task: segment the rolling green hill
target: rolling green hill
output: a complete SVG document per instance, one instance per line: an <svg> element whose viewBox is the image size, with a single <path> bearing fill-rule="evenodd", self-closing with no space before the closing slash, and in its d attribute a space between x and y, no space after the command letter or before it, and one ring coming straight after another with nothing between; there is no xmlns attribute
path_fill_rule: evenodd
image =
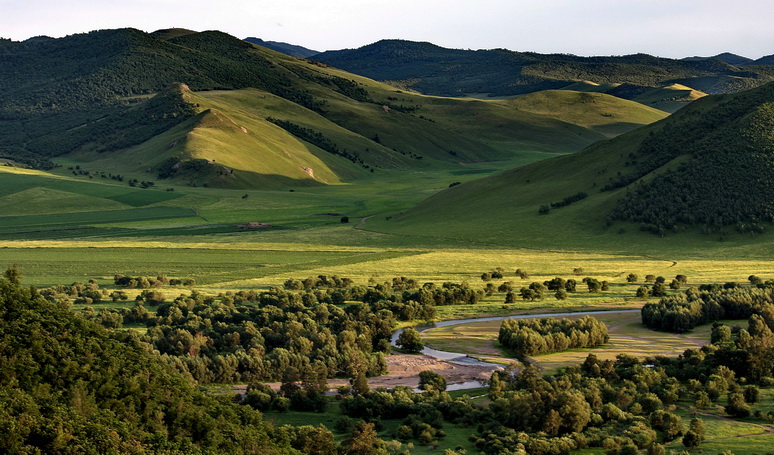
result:
<svg viewBox="0 0 774 455"><path fill-rule="evenodd" d="M686 230L724 236L735 232L750 233L766 231L773 218L772 151L774 147L774 83L738 94L704 97L666 119L607 141L598 142L581 152L535 163L490 177L456 186L433 196L415 207L388 220L374 220L369 229L392 233L425 232L442 237L475 239L479 241L561 246L584 244L625 244L631 237L611 235L628 231L648 230L662 235Z"/></svg>
<svg viewBox="0 0 774 455"><path fill-rule="evenodd" d="M687 104L707 95L706 93L691 88L680 84L675 83L667 86L657 88L628 86L634 90L627 90L628 84L623 84L605 93L627 99L671 113L675 112Z"/></svg>
<svg viewBox="0 0 774 455"><path fill-rule="evenodd" d="M529 112L544 115L585 127L611 137L627 132L641 125L649 124L667 117L663 111L652 108L645 108L639 103L600 93L586 92L578 92L566 90L548 90L520 96L514 98L509 101L515 108Z"/></svg>
<svg viewBox="0 0 774 455"><path fill-rule="evenodd" d="M88 167L91 172L125 175L138 180L169 179L176 184L238 188L281 188L350 182L379 172L444 167L483 161L511 161L527 154L573 152L605 137L657 120L648 107L632 104L611 110L610 99L585 106L596 119L591 123L577 115L575 101L554 99L552 112L517 108L503 100L449 99L405 93L393 87L323 65L301 60L220 33L170 29L147 34L133 29L121 29L23 43L7 42L0 50L0 57L9 63L0 69L0 156L50 169L54 157L67 157L67 162Z"/></svg>
<svg viewBox="0 0 774 455"><path fill-rule="evenodd" d="M598 84L588 81L580 81L561 88L561 90L567 91L590 92L603 93L623 99L633 101L669 113L673 113L697 99L708 94L677 83L659 87L649 87L626 83L620 84Z"/></svg>
<svg viewBox="0 0 774 455"><path fill-rule="evenodd" d="M314 59L355 73L429 94L448 96L461 96L473 94L487 94L491 96L509 96L550 89L557 89L581 81L590 81L597 84L610 84L627 83L651 87L661 87L677 82L708 93L724 93L756 87L774 79L774 68L762 66L750 66L736 67L718 59L704 59L693 61L682 61L641 54L616 57L581 57L564 54L549 55L527 52L517 52L501 49L476 51L444 48L429 43L398 40L384 40L361 48L326 52L315 55Z"/></svg>

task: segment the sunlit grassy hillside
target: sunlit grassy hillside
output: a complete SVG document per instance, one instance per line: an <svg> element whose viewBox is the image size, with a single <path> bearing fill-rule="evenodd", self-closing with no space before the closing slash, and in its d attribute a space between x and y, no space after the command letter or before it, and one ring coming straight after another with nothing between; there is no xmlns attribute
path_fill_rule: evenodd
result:
<svg viewBox="0 0 774 455"><path fill-rule="evenodd" d="M446 190L405 212L376 220L370 226L378 231L402 234L421 232L425 235L501 244L549 247L611 248L629 251L662 245L668 248L694 248L702 242L723 240L728 242L768 244L771 234L759 234L767 230L771 163L769 159L772 135L770 102L773 86L768 85L755 90L738 94L704 98L665 120L608 141L599 142L579 153L546 160ZM640 230L676 237L668 240Z"/></svg>

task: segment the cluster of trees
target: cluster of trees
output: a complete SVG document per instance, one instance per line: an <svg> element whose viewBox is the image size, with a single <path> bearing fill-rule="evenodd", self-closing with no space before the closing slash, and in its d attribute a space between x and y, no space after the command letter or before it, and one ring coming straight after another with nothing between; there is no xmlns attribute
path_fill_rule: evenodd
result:
<svg viewBox="0 0 774 455"><path fill-rule="evenodd" d="M554 297L558 300L565 300L568 296L568 292L576 292L578 282L574 279L565 279L560 277L556 277L552 279L542 282L533 282L527 287L522 287L519 291L519 296L524 300L529 300L534 301L543 299L547 290L554 292ZM582 283L586 284L589 292L609 291L609 285L607 281L600 281L594 278L587 277L582 280ZM516 294L509 291L506 297L506 303L511 303L515 302Z"/></svg>
<svg viewBox="0 0 774 455"><path fill-rule="evenodd" d="M401 332L396 341L396 345L406 352L415 354L421 352L424 347L420 334L414 327L408 327Z"/></svg>
<svg viewBox="0 0 774 455"><path fill-rule="evenodd" d="M326 297L334 304L342 304L348 301L357 301L374 305L379 309L388 309L394 313L399 320L408 320L419 319L428 320L434 318L436 305L469 304L477 303L484 294L484 290L474 290L467 285L448 282L444 283L439 287L433 283L420 284L416 279L404 277L396 277L380 283L372 279L369 286L355 285L352 280L345 277L320 275L300 280L291 278L285 281L283 285L286 290L327 290Z"/></svg>
<svg viewBox="0 0 774 455"><path fill-rule="evenodd" d="M87 283L75 282L70 285L56 285L42 290L41 294L51 301L57 302L64 306L68 306L71 302L81 304L85 304L98 303L108 296L108 292L100 288L98 284L95 280L89 280ZM116 301L120 299L120 294L116 294Z"/></svg>
<svg viewBox="0 0 774 455"><path fill-rule="evenodd" d="M145 289L164 286L164 285L177 286L194 286L196 282L193 278L169 278L165 275L160 275L156 277L142 276L129 276L121 274L114 274L114 284L121 287Z"/></svg>
<svg viewBox="0 0 774 455"><path fill-rule="evenodd" d="M531 319L504 319L499 330L498 339L500 344L520 357L544 354L563 351L569 349L600 346L609 340L608 330L605 324L590 316L586 316L576 320L551 318Z"/></svg>
<svg viewBox="0 0 774 455"><path fill-rule="evenodd" d="M267 117L267 121L275 124L298 138L310 143L329 153L342 157L350 161L363 167L367 166L357 152L350 152L346 149L340 149L337 144L321 133L310 128L307 128L286 120L282 120L271 117Z"/></svg>
<svg viewBox="0 0 774 455"><path fill-rule="evenodd" d="M547 214L552 209L564 207L588 197L588 194L584 192L579 192L575 194L564 198L560 201L551 202L550 205L542 205L539 209L539 214Z"/></svg>
<svg viewBox="0 0 774 455"><path fill-rule="evenodd" d="M325 75L319 73L303 70L297 67L294 72L303 78L331 88L337 92L342 94L356 101L373 103L374 101L370 96L369 92L360 84L353 80L342 78L337 76Z"/></svg>
<svg viewBox="0 0 774 455"><path fill-rule="evenodd" d="M500 267L498 267L493 270L489 272L485 272L481 275L481 279L484 281L490 281L493 279L502 279L504 275L504 269Z"/></svg>
<svg viewBox="0 0 774 455"><path fill-rule="evenodd" d="M219 299L207 299L197 294L160 305L154 317L137 307L124 316L124 320L144 322L149 328L142 339L181 371L188 373L200 382L273 381L283 380L283 373L294 368L300 377L317 376L323 371L325 377L348 376L361 372L369 376L382 374L386 369L383 353L389 350L389 340L396 318L390 310L364 303L353 303L343 307L333 304L327 292L290 292L279 288L266 292L240 292L222 295Z"/></svg>
<svg viewBox="0 0 774 455"><path fill-rule="evenodd" d="M678 290L688 282L687 275L677 274L667 287L666 278L649 274L645 278L645 285L639 287L636 292L636 297L663 297L667 295L667 288L674 290ZM627 282L636 282L638 278L636 274L630 274L627 278Z"/></svg>
<svg viewBox="0 0 774 455"><path fill-rule="evenodd" d="M759 287L740 287L736 283L730 282L723 285L703 285L698 288L690 288L683 293L663 298L659 301L646 304L642 309L642 316L643 324L654 329L680 333L690 330L696 326L726 318L735 319L744 319L756 315L760 315L768 321L774 321L774 287L763 285Z"/></svg>
<svg viewBox="0 0 774 455"><path fill-rule="evenodd" d="M412 300L424 304L432 304L436 306L477 304L485 292L480 289L474 289L463 283L462 284L446 282L439 287L433 283L426 283L420 288L416 290L404 291L402 297L404 301Z"/></svg>
<svg viewBox="0 0 774 455"><path fill-rule="evenodd" d="M152 181L141 181L137 179L131 179L128 181L128 185L132 187L138 187L138 186L143 189L146 189L154 186L156 184Z"/></svg>
<svg viewBox="0 0 774 455"><path fill-rule="evenodd" d="M477 409L467 398L452 399L445 391L446 382L442 375L428 370L420 373L420 389L424 393L416 393L406 386L398 386L391 390L381 389L375 390L361 389L343 397L340 402L340 408L344 416L341 423L349 421L353 418L361 419L379 426L382 419L402 419L401 423L395 431L394 437L401 441L415 440L422 445L429 445L445 436L444 421L471 426L475 423L473 419Z"/></svg>
<svg viewBox="0 0 774 455"><path fill-rule="evenodd" d="M290 278L283 283L284 288L289 290L314 289L338 289L350 287L354 285L354 283L352 279L335 275L330 276L324 275L319 275L316 277L311 276L303 280L301 280ZM400 280L396 278L395 280Z"/></svg>

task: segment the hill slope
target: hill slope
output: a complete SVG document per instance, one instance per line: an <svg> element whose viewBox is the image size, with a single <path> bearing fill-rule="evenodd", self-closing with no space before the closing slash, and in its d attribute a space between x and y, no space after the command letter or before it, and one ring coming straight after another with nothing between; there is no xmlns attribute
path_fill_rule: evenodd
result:
<svg viewBox="0 0 774 455"><path fill-rule="evenodd" d="M664 234L673 230L695 229L707 232L723 232L732 226L742 232L760 232L772 221L774 212L774 162L771 157L774 149L774 83L739 94L705 97L666 119L610 140L597 143L581 152L535 163L490 177L456 186L435 195L414 208L387 221L375 220L370 229L396 233L422 231L437 235L491 241L522 241L526 244L563 245L586 239L615 241L603 227L612 225L624 230L632 227Z"/></svg>
<svg viewBox="0 0 774 455"><path fill-rule="evenodd" d="M510 160L524 152L571 153L614 132L620 132L657 119L643 106L631 105L605 123L602 118L592 127L575 117L518 110L506 102L436 98L408 93L362 77L287 56L220 33L170 29L147 34L130 28L22 43L7 42L0 49L0 55L7 64L0 66L0 155L31 164L51 166L50 158L65 155L97 172L124 173L143 180L149 177L177 179L179 183L233 187L281 188L346 182L385 170L422 169L468 162ZM598 104L589 113L604 115L605 103Z"/></svg>
<svg viewBox="0 0 774 455"><path fill-rule="evenodd" d="M770 55L764 56L758 59L751 63L751 65L774 65L774 54Z"/></svg>
<svg viewBox="0 0 774 455"><path fill-rule="evenodd" d="M667 86L655 88L645 87L633 87L628 84L623 84L605 93L627 99L671 113L675 112L690 103L708 94L680 84L675 83ZM634 89L628 91L627 86Z"/></svg>
<svg viewBox="0 0 774 455"><path fill-rule="evenodd" d="M429 43L394 40L384 40L361 48L324 52L313 57L316 60L381 81L389 81L424 93L447 96L462 96L472 94L487 94L491 96L509 96L550 89L557 89L581 81L590 81L598 84L627 83L652 87L667 85L677 81L692 88L710 93L722 93L755 87L774 79L774 69L762 67L735 67L717 59L704 59L696 61L684 61L662 58L641 54L617 57L580 57L563 54L548 55L499 49L474 51L443 48Z"/></svg>
<svg viewBox="0 0 774 455"><path fill-rule="evenodd" d="M644 107L639 103L600 93L577 92L566 90L548 90L519 96L510 100L510 104L518 109L555 118L588 128L610 137L629 131L638 126L652 123L667 117L664 112L657 109Z"/></svg>

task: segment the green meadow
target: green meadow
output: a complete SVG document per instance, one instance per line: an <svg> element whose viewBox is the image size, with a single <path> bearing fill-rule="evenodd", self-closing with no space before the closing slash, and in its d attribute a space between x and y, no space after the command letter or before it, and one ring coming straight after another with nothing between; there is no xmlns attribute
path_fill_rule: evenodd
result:
<svg viewBox="0 0 774 455"><path fill-rule="evenodd" d="M5 194L0 200L0 263L18 264L30 284L41 286L93 279L106 284L115 273L146 275L162 274L195 278L200 285L211 289L265 288L281 284L284 280L322 274L348 276L360 283L399 276L413 277L424 282L466 281L482 287L481 274L500 266L507 271L522 268L531 275L524 281L510 273L501 281L512 281L515 287L558 277L582 279L585 275L609 281L611 291L593 295L572 294L567 302L546 301L511 304L505 311L522 311L530 308L560 306L595 307L621 304L632 298L637 287L626 283L626 274L665 276L688 275L690 284L745 281L751 273L764 277L774 276L774 263L769 258L770 243L764 233L755 244L740 236L723 242L698 234L681 234L666 239L640 232L621 235L606 243L577 237L574 243L558 224L555 248L548 248L538 234L535 242L521 242L504 236L499 243L487 232L490 226L481 221L481 240L472 236L448 237L438 234L447 227L421 223L415 229L381 233L376 225L456 181L466 181L495 172L497 164L485 163L470 166L404 174L397 172L355 184L281 190L244 190L178 187L173 191L134 188L110 180L68 176L66 171L47 173L0 166L0 182ZM504 312L502 296L486 299L476 308L440 308L442 318ZM244 229L239 226L251 222L266 223L268 228Z"/></svg>

